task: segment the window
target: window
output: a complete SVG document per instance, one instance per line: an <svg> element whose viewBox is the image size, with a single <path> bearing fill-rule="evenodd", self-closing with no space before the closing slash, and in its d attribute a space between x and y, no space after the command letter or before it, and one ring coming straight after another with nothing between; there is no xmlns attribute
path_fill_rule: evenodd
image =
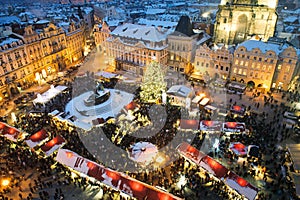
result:
<svg viewBox="0 0 300 200"><path fill-rule="evenodd" d="M206 63L206 67L210 66L208 65L210 64Z"/></svg>
<svg viewBox="0 0 300 200"><path fill-rule="evenodd" d="M292 62L291 58L288 62L288 63L292 63Z"/></svg>
<svg viewBox="0 0 300 200"><path fill-rule="evenodd" d="M283 77L284 82L287 78L287 76L285 74Z"/></svg>
<svg viewBox="0 0 300 200"><path fill-rule="evenodd" d="M257 57L252 58L255 60L257 60Z"/></svg>
<svg viewBox="0 0 300 200"><path fill-rule="evenodd" d="M204 62L202 62L201 64L202 68L204 66Z"/></svg>
<svg viewBox="0 0 300 200"><path fill-rule="evenodd" d="M286 72L289 72L290 70L290 66L286 66Z"/></svg>
<svg viewBox="0 0 300 200"><path fill-rule="evenodd" d="M262 70L266 70L266 65L263 65L262 68Z"/></svg>
<svg viewBox="0 0 300 200"><path fill-rule="evenodd" d="M242 74L242 69L240 68L238 72L238 74Z"/></svg>
<svg viewBox="0 0 300 200"><path fill-rule="evenodd" d="M248 61L246 61L245 64L245 66L248 66Z"/></svg>
<svg viewBox="0 0 300 200"><path fill-rule="evenodd" d="M260 64L257 64L256 68L259 69L260 69Z"/></svg>
<svg viewBox="0 0 300 200"><path fill-rule="evenodd" d="M278 65L277 69L280 70L281 70L281 65Z"/></svg>
<svg viewBox="0 0 300 200"><path fill-rule="evenodd" d="M242 58L246 57L244 56L246 55L242 55Z"/></svg>
<svg viewBox="0 0 300 200"><path fill-rule="evenodd" d="M262 81L264 78L264 76L262 74L261 77Z"/></svg>
<svg viewBox="0 0 300 200"><path fill-rule="evenodd" d="M255 63L252 63L251 67L254 68L255 68Z"/></svg>
<svg viewBox="0 0 300 200"><path fill-rule="evenodd" d="M254 76L253 75L253 72L250 72L250 77Z"/></svg>
<svg viewBox="0 0 300 200"><path fill-rule="evenodd" d="M247 56L247 59L250 59L250 56Z"/></svg>
<svg viewBox="0 0 300 200"><path fill-rule="evenodd" d="M274 63L274 60L272 59L271 58L270 63Z"/></svg>
<svg viewBox="0 0 300 200"><path fill-rule="evenodd" d="M243 66L244 62L245 61L240 61L240 65Z"/></svg>
<svg viewBox="0 0 300 200"><path fill-rule="evenodd" d="M199 61L197 61L197 66L199 66Z"/></svg>
<svg viewBox="0 0 300 200"><path fill-rule="evenodd" d="M247 70L244 70L243 73L244 76L248 75L247 74Z"/></svg>
<svg viewBox="0 0 300 200"><path fill-rule="evenodd" d="M229 69L229 67L225 67L227 68L224 70L228 71Z"/></svg>
<svg viewBox="0 0 300 200"><path fill-rule="evenodd" d="M218 69L218 65L216 65L215 68Z"/></svg>
<svg viewBox="0 0 300 200"><path fill-rule="evenodd" d="M223 70L223 66L222 67L221 65L220 70Z"/></svg>
<svg viewBox="0 0 300 200"><path fill-rule="evenodd" d="M256 79L258 77L258 73L256 71L255 76Z"/></svg>
<svg viewBox="0 0 300 200"><path fill-rule="evenodd" d="M239 60L236 60L235 63L237 66L239 62Z"/></svg>
<svg viewBox="0 0 300 200"><path fill-rule="evenodd" d="M224 18L223 23L227 23L227 18Z"/></svg>
<svg viewBox="0 0 300 200"><path fill-rule="evenodd" d="M262 58L261 57L257 60L262 61Z"/></svg>
<svg viewBox="0 0 300 200"><path fill-rule="evenodd" d="M237 68L234 68L233 72L236 73L237 73Z"/></svg>

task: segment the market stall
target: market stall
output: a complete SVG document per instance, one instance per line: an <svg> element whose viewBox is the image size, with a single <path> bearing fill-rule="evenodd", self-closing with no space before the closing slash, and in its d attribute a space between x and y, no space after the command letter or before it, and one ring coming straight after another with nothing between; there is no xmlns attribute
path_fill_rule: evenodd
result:
<svg viewBox="0 0 300 200"><path fill-rule="evenodd" d="M59 149L56 159L58 162L71 168L90 177L94 178L99 181L105 184L122 192L138 199L172 200L179 200L181 199L169 193L152 186L144 183L128 176L128 175L121 173L105 167L99 164L89 160L69 150L65 149Z"/></svg>
<svg viewBox="0 0 300 200"><path fill-rule="evenodd" d="M0 136L2 136L14 142L20 141L24 140L27 134L7 124L2 122L0 122Z"/></svg>
<svg viewBox="0 0 300 200"><path fill-rule="evenodd" d="M222 129L222 122L220 121L213 121L203 120L201 121L200 122L200 129L201 131L209 133L214 132L220 132Z"/></svg>
<svg viewBox="0 0 300 200"><path fill-rule="evenodd" d="M64 145L66 142L64 138L58 135L58 136L55 137L42 146L41 146L40 150L47 156L49 156Z"/></svg>
<svg viewBox="0 0 300 200"><path fill-rule="evenodd" d="M248 147L243 144L239 142L233 142L235 143L230 143L229 148L235 155L240 156L246 156L248 152Z"/></svg>
<svg viewBox="0 0 300 200"><path fill-rule="evenodd" d="M44 142L48 139L49 135L44 129L42 129L32 135L26 140L25 141L27 145L31 148L33 148Z"/></svg>
<svg viewBox="0 0 300 200"><path fill-rule="evenodd" d="M236 174L230 171L228 175L224 181L224 183L245 197L249 200L253 200L255 199L258 192L258 189L251 184L246 180L242 178Z"/></svg>
<svg viewBox="0 0 300 200"><path fill-rule="evenodd" d="M222 128L223 132L228 133L242 133L246 132L246 127L245 123L239 122L225 122L224 124L223 122Z"/></svg>
<svg viewBox="0 0 300 200"><path fill-rule="evenodd" d="M185 119L181 119L180 122L180 129L185 129L198 130L199 128L199 120Z"/></svg>

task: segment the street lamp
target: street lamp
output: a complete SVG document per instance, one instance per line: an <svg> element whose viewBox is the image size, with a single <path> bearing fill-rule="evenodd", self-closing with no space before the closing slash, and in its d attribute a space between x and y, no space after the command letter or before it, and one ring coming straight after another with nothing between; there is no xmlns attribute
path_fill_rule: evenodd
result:
<svg viewBox="0 0 300 200"><path fill-rule="evenodd" d="M3 179L1 183L1 184L3 187L7 187L10 183L11 182L7 179Z"/></svg>

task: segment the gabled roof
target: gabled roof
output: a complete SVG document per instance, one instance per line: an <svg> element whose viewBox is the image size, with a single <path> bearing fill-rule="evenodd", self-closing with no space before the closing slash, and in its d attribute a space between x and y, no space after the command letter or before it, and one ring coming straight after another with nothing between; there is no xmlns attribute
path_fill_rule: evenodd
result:
<svg viewBox="0 0 300 200"><path fill-rule="evenodd" d="M187 36L189 37L195 34L193 30L193 27L189 17L187 16L181 16L181 17L176 27L175 32L171 35L180 35L182 34L183 36Z"/></svg>

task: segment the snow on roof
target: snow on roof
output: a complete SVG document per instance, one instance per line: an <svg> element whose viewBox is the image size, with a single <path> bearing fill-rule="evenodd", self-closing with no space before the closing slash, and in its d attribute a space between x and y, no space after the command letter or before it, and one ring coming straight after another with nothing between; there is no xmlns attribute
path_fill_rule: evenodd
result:
<svg viewBox="0 0 300 200"><path fill-rule="evenodd" d="M43 24L50 23L50 21L48 20L43 19L38 21L37 20L36 24Z"/></svg>
<svg viewBox="0 0 300 200"><path fill-rule="evenodd" d="M285 17L283 21L286 23L292 23L296 21L297 19L298 21L298 17L296 16L287 16L289 17Z"/></svg>
<svg viewBox="0 0 300 200"><path fill-rule="evenodd" d="M92 12L93 10L93 8L89 7L87 7L82 10L86 13L84 14L88 14Z"/></svg>
<svg viewBox="0 0 300 200"><path fill-rule="evenodd" d="M152 15L165 13L166 9L161 9L149 8L148 10L147 8L146 14L148 15Z"/></svg>
<svg viewBox="0 0 300 200"><path fill-rule="evenodd" d="M134 24L132 24L127 23L117 27L116 28L111 34L123 37L134 38L140 40L150 41L154 42L158 42L166 40L167 35L169 34L169 31L161 32L156 28L152 26L146 26Z"/></svg>
<svg viewBox="0 0 300 200"><path fill-rule="evenodd" d="M280 44L276 44L268 42L266 42L255 40L248 40L238 45L238 47L243 46L248 50L246 51L251 51L256 48L258 48L263 52L261 53L266 53L268 51L274 51L277 55L289 46L285 43L282 47Z"/></svg>
<svg viewBox="0 0 300 200"><path fill-rule="evenodd" d="M3 24L8 24L14 22L18 22L19 23L20 22L20 18L19 18L16 16L3 16L5 17L0 17L0 25Z"/></svg>
<svg viewBox="0 0 300 200"><path fill-rule="evenodd" d="M0 43L0 46L7 45L5 44L10 44L14 42L18 42L19 40L20 39L12 38L8 38L6 39Z"/></svg>
<svg viewBox="0 0 300 200"><path fill-rule="evenodd" d="M165 28L169 27L174 28L177 26L177 22L166 21L158 20L153 20L142 18L140 18L138 22L138 24L150 26L157 26L155 27L161 26Z"/></svg>
<svg viewBox="0 0 300 200"><path fill-rule="evenodd" d="M167 92L167 94L176 95L174 96L188 97L189 95L192 91L192 89L187 87L188 86L182 85L173 85Z"/></svg>

